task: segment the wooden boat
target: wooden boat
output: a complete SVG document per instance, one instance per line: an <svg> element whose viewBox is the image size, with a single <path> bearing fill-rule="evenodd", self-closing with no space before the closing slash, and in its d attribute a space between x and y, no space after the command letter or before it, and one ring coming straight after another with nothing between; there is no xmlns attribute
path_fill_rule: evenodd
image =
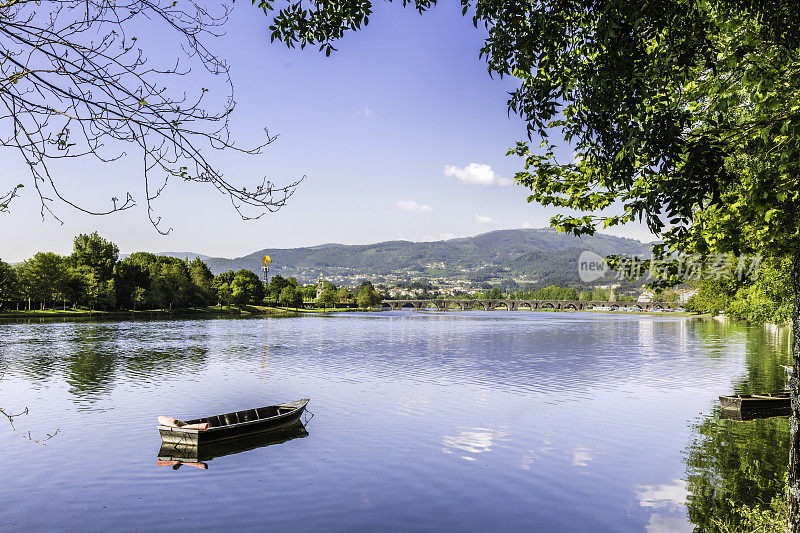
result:
<svg viewBox="0 0 800 533"><path fill-rule="evenodd" d="M290 440L307 437L309 434L301 420L296 420L287 425L271 430L234 439L230 439L199 445L171 443L163 442L158 454L157 461L157 466L170 466L176 470L183 465L204 469L208 468L207 462L219 457L245 452L258 448L281 444Z"/></svg>
<svg viewBox="0 0 800 533"><path fill-rule="evenodd" d="M196 445L236 438L272 430L291 424L299 419L310 399L302 399L296 401L252 409L184 421L172 427L160 423L158 427L163 443L172 443L190 445ZM185 425L205 424L209 425L208 430L179 427Z"/></svg>
<svg viewBox="0 0 800 533"><path fill-rule="evenodd" d="M771 393L755 395L745 395L719 396L720 405L724 409L736 409L745 410L762 409L789 408L791 399L790 394L787 390L786 392Z"/></svg>

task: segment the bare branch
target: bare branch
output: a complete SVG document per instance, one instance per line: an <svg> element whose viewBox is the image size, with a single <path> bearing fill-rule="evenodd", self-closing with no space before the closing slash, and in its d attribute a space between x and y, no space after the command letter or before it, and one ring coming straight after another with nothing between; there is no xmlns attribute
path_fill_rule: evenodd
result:
<svg viewBox="0 0 800 533"><path fill-rule="evenodd" d="M281 187L264 178L253 190L232 184L207 157L208 150L258 154L277 138L266 133L265 141L252 147L240 147L231 140L228 120L236 104L228 64L209 49L204 40L220 36L233 6L225 3L216 14L197 1L129 0L118 2L107 0L7 0L0 4L0 146L14 149L27 165L41 204L41 213L59 219L52 207L56 200L89 214L101 215L129 209L137 205L132 192L126 192L121 202L115 194L106 208L90 208L61 189L52 166L55 161L92 156L102 163L123 159L131 145L141 153L145 200L148 216L157 230L165 234L151 204L172 178L210 184L227 197L243 219L254 219L283 207L303 178ZM168 66L151 65L135 33L144 26L161 28L179 44L177 55ZM0 212L5 211L18 191L14 189L0 198ZM186 86L197 86L192 97L182 88ZM217 92L202 86L207 84L225 87ZM152 178L163 185L151 190Z"/></svg>

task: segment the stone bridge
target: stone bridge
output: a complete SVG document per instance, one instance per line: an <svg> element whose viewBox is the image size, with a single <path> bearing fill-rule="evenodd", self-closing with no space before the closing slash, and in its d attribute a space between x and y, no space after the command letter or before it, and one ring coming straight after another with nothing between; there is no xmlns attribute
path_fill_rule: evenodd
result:
<svg viewBox="0 0 800 533"><path fill-rule="evenodd" d="M676 302L619 302L597 301L555 300L473 299L429 299L427 300L383 300L381 305L392 310L409 309L419 310L433 307L440 311L453 310L470 310L476 308L487 310L494 310L502 308L509 310L543 310L547 309L558 310L586 310L596 307L609 307L614 310L637 309L635 310L677 309L683 306Z"/></svg>

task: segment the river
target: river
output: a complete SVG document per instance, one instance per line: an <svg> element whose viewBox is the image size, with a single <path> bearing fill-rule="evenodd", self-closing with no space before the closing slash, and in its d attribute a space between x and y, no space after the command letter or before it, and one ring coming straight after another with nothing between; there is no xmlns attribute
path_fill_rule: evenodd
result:
<svg viewBox="0 0 800 533"><path fill-rule="evenodd" d="M37 438L59 430L43 447L19 437L0 418L0 525L30 530L129 530L426 531L690 531L730 512L725 501L769 501L785 470L789 442L786 418L741 422L717 419L718 394L782 389L789 348L786 332L685 317L600 313L392 311L278 318L105 321L7 321L0 324L0 408L30 411L14 420L19 429ZM310 398L306 435L206 460L209 469L157 467L160 445L155 416L163 414L185 419L299 399Z"/></svg>

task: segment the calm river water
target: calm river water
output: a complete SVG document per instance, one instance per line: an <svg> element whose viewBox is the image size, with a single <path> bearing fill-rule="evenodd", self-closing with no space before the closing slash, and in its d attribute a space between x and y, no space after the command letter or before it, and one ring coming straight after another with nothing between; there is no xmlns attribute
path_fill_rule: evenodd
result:
<svg viewBox="0 0 800 533"><path fill-rule="evenodd" d="M1 407L10 410L30 409L16 424L36 436L60 430L44 447L19 438L0 419L0 526L16 526L23 530L109 530L432 531L688 531L725 516L732 501L769 501L786 470L788 423L780 418L747 423L716 418L718 394L782 389L784 380L779 364L788 362L788 340L785 332L682 317L578 313L409 311L287 318L0 323ZM162 414L184 419L305 398L311 398L307 436L207 459L208 469L157 467L160 443L155 416Z"/></svg>

